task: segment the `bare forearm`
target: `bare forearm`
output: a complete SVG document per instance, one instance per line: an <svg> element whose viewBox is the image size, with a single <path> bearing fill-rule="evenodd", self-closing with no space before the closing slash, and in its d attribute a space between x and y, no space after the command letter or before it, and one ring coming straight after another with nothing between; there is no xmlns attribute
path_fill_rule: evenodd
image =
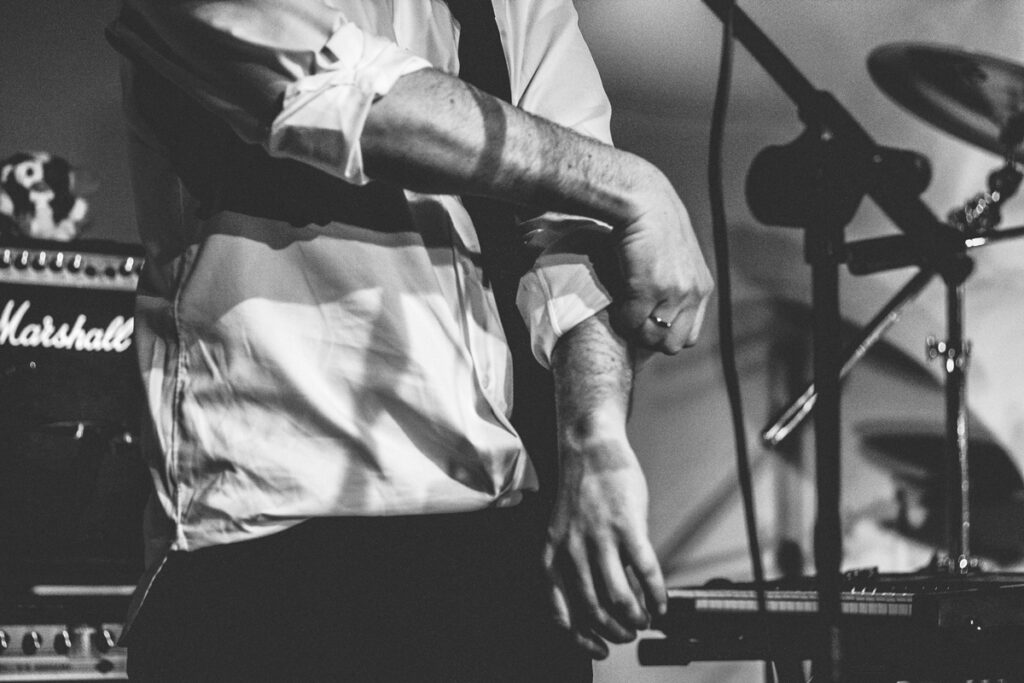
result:
<svg viewBox="0 0 1024 683"><path fill-rule="evenodd" d="M616 225L629 220L640 210L635 197L650 184L663 181L662 173L642 159L522 111L438 70L426 69L402 77L386 96L373 105L360 141L368 174L422 192L482 195L531 206L589 216Z"/></svg>
<svg viewBox="0 0 1024 683"><path fill-rule="evenodd" d="M624 340L612 330L605 313L601 313L582 322L560 338L552 353L552 370L555 382L560 441L572 447L566 450L570 453L580 453L579 445L604 435L623 438L633 377L629 350Z"/></svg>

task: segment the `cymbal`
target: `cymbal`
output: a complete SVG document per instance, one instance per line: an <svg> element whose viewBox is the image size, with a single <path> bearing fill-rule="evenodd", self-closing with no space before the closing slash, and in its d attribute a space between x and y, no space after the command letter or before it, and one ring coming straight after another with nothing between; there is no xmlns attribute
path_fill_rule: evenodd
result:
<svg viewBox="0 0 1024 683"><path fill-rule="evenodd" d="M868 57L868 70L876 85L893 100L924 120L958 138L1004 157L1016 156L1024 150L1024 66L993 56L939 45L906 42L879 46Z"/></svg>
<svg viewBox="0 0 1024 683"><path fill-rule="evenodd" d="M888 472L904 485L922 489L940 487L946 475L945 449L947 436L943 432L943 425L881 419L862 422L857 429L863 449L861 454L867 461ZM968 465L971 479L970 494L989 499L1011 497L1024 492L1024 480L1008 452L980 429L976 429L977 434L972 435L968 449Z"/></svg>

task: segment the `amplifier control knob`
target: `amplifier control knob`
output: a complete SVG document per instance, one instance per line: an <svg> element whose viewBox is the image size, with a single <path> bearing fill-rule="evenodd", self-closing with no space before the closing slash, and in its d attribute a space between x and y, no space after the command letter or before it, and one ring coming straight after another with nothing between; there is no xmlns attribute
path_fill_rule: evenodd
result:
<svg viewBox="0 0 1024 683"><path fill-rule="evenodd" d="M49 259L47 253L44 251L40 251L36 256L32 263L32 267L37 270L43 270L46 266Z"/></svg>
<svg viewBox="0 0 1024 683"><path fill-rule="evenodd" d="M4 248L0 254L0 267L6 268L12 265L14 257L12 251L8 248Z"/></svg>
<svg viewBox="0 0 1024 683"><path fill-rule="evenodd" d="M14 262L15 267L20 269L24 269L28 267L31 261L31 254L27 251L22 251L16 258Z"/></svg>
<svg viewBox="0 0 1024 683"><path fill-rule="evenodd" d="M68 269L73 272L77 272L82 269L83 263L83 259L81 254L76 254L71 257L68 263Z"/></svg>
<svg viewBox="0 0 1024 683"><path fill-rule="evenodd" d="M137 260L133 257L127 257L123 263L121 269L122 275L132 275L135 271L137 267Z"/></svg>
<svg viewBox="0 0 1024 683"><path fill-rule="evenodd" d="M50 266L51 270L60 272L59 271L63 269L65 265L65 254L62 252L57 252L54 256L53 260L50 262Z"/></svg>
<svg viewBox="0 0 1024 683"><path fill-rule="evenodd" d="M110 630L106 628L103 628L96 632L94 636L96 649L103 653L107 652L114 647L116 640Z"/></svg>
<svg viewBox="0 0 1024 683"><path fill-rule="evenodd" d="M25 654L30 655L36 654L42 648L42 639L39 633L35 631L30 631L25 634L22 640L22 649Z"/></svg>
<svg viewBox="0 0 1024 683"><path fill-rule="evenodd" d="M69 632L66 630L62 630L54 636L53 647L56 652L61 655L65 655L69 653L71 648L71 640Z"/></svg>
<svg viewBox="0 0 1024 683"><path fill-rule="evenodd" d="M7 650L9 646L9 638L8 634L4 631L0 629L0 653L1 653Z"/></svg>

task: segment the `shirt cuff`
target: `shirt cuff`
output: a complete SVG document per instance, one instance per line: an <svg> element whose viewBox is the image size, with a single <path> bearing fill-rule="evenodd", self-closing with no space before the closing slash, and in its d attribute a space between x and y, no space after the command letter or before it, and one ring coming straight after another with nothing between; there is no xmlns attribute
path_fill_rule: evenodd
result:
<svg viewBox="0 0 1024 683"><path fill-rule="evenodd" d="M606 308L613 300L599 280L590 259L585 255L573 253L544 253L537 260L533 268L521 278L517 298L517 305L529 331L532 352L539 363L546 368L550 368L551 356L555 344L562 335L584 320Z"/></svg>
<svg viewBox="0 0 1024 683"><path fill-rule="evenodd" d="M318 71L290 83L285 90L281 111L271 125L268 150L272 155L296 159L357 185L364 185L370 180L364 173L359 140L372 103L390 90L398 79L407 74L431 66L429 62L402 49L394 43L362 31L354 24L348 23L333 34L317 56Z"/></svg>

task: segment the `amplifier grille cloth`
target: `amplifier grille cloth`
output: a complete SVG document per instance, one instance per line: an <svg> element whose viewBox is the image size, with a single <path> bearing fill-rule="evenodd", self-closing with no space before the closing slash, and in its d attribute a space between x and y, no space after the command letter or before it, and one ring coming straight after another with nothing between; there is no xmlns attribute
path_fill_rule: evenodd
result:
<svg viewBox="0 0 1024 683"><path fill-rule="evenodd" d="M145 407L131 343L133 296L132 291L0 283L0 582L16 584L7 588L38 583L133 583L141 569L141 511L148 493L148 477L135 446Z"/></svg>

